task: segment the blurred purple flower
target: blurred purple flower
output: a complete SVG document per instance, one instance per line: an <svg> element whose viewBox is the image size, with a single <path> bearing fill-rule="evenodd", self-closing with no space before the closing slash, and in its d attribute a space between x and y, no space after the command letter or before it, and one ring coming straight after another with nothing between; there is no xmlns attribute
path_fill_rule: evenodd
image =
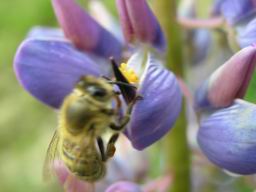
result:
<svg viewBox="0 0 256 192"><path fill-rule="evenodd" d="M126 181L121 181L119 182L118 182L110 186L106 191L107 192L143 192L140 186L134 183Z"/></svg>
<svg viewBox="0 0 256 192"><path fill-rule="evenodd" d="M255 67L256 61L256 46L251 46L243 49L237 53L232 57L224 64L220 67L211 75L209 79L204 82L199 88L196 93L195 100L196 107L199 109L202 108L212 107L214 108L230 106L235 98L243 98L247 89L248 85L253 73Z"/></svg>
<svg viewBox="0 0 256 192"><path fill-rule="evenodd" d="M201 64L206 59L209 54L210 50L210 47L212 43L212 40L211 35L209 30L205 29L194 29L196 30L192 30L188 35L188 38L191 39L191 43L193 48L191 56L191 63L194 65Z"/></svg>
<svg viewBox="0 0 256 192"><path fill-rule="evenodd" d="M238 28L237 30L238 36L237 34L237 39L240 46L241 47L243 48L251 45L256 43L256 18L252 20L251 20L246 26Z"/></svg>
<svg viewBox="0 0 256 192"><path fill-rule="evenodd" d="M256 143L255 139L256 133L256 107L255 105L242 100L237 99L230 107L221 109L215 112L201 122L201 124L198 135L198 141L201 148L206 156L214 163L220 167L234 173L241 174L256 174Z"/></svg>
<svg viewBox="0 0 256 192"><path fill-rule="evenodd" d="M158 48L162 50L165 48L165 39L162 32L161 28L156 18L149 7L146 1L144 0L116 0L116 2L120 18L123 31L125 37L128 42L132 42L135 40L140 40L138 41L149 43Z"/></svg>
<svg viewBox="0 0 256 192"><path fill-rule="evenodd" d="M256 1L254 0L216 0L214 6L213 11L213 15L223 15L223 16L227 21L230 25L236 25L236 24L252 18L256 15Z"/></svg>

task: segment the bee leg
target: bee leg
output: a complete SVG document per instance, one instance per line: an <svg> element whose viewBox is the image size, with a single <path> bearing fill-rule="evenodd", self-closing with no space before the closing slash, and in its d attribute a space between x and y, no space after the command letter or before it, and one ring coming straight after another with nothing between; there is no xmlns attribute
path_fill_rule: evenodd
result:
<svg viewBox="0 0 256 192"><path fill-rule="evenodd" d="M134 100L130 103L129 103L125 114L120 121L120 123L119 124L111 123L110 126L111 129L117 131L122 131L123 128L127 125L130 120L130 115L132 111L133 107L136 102L137 101L143 99L143 97L139 95L137 95Z"/></svg>
<svg viewBox="0 0 256 192"><path fill-rule="evenodd" d="M102 161L106 161L107 159L105 152L105 149L103 141L101 137L98 137L97 140L98 145L100 152L102 160Z"/></svg>
<svg viewBox="0 0 256 192"><path fill-rule="evenodd" d="M113 134L109 140L107 146L106 153L106 157L109 158L113 157L115 153L116 150L115 145L116 142L119 136L119 134L117 133L115 134Z"/></svg>
<svg viewBox="0 0 256 192"><path fill-rule="evenodd" d="M120 111L122 104L120 99L117 94L116 96L115 94L116 105L115 109L115 113L118 114Z"/></svg>
<svg viewBox="0 0 256 192"><path fill-rule="evenodd" d="M103 75L100 77L106 80L111 81L111 78L110 78L106 76Z"/></svg>

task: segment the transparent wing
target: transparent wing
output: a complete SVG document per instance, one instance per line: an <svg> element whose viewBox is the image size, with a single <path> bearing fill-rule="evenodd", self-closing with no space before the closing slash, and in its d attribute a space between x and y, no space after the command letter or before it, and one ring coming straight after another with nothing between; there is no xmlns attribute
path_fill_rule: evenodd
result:
<svg viewBox="0 0 256 192"><path fill-rule="evenodd" d="M56 159L57 155L59 139L58 131L56 129L54 133L54 134L48 147L46 157L44 162L43 173L43 179L46 181L50 179L53 174L53 168L54 160Z"/></svg>

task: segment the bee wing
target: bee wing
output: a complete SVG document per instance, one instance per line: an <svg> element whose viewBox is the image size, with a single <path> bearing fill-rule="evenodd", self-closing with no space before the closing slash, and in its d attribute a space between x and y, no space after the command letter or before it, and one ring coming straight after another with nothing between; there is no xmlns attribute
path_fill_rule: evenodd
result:
<svg viewBox="0 0 256 192"><path fill-rule="evenodd" d="M48 147L46 157L44 162L43 173L43 179L46 181L50 179L53 173L53 168L54 160L56 159L57 155L59 139L59 135L57 130L55 130L54 134Z"/></svg>

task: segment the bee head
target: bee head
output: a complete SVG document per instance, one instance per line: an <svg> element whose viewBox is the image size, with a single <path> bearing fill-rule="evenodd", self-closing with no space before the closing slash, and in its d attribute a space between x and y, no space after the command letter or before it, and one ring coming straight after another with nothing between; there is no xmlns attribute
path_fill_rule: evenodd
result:
<svg viewBox="0 0 256 192"><path fill-rule="evenodd" d="M104 102L110 100L113 96L113 86L112 86L109 84L103 79L97 77L91 76L82 76L76 85L76 89L83 95L87 95L99 101Z"/></svg>

